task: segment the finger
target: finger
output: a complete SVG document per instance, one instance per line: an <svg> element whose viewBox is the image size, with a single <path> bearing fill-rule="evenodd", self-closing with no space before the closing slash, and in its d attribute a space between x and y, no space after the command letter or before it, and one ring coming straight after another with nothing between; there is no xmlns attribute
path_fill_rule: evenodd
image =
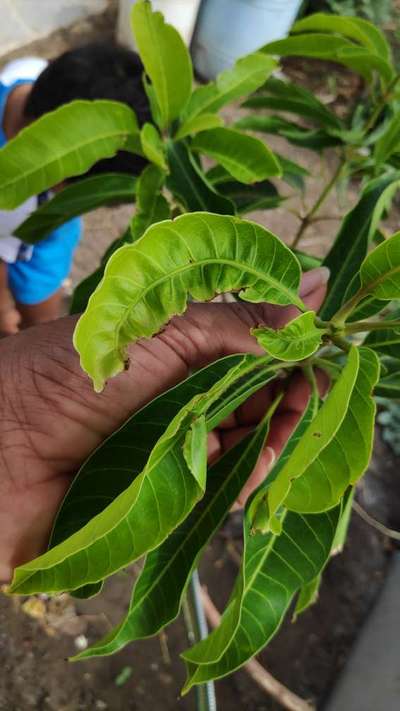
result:
<svg viewBox="0 0 400 711"><path fill-rule="evenodd" d="M236 502L231 510L235 510L244 506L247 500L254 490L265 480L275 461L275 452L271 447L267 446L261 453L255 468L242 490Z"/></svg>

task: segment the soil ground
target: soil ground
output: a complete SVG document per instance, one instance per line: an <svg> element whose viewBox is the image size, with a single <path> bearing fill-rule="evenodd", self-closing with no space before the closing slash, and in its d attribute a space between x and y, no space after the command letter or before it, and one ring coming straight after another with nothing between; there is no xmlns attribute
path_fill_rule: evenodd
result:
<svg viewBox="0 0 400 711"><path fill-rule="evenodd" d="M177 654L187 646L185 627L180 619L163 636L130 646L116 656L71 665L66 658L107 631L111 624L118 622L127 607L132 578L137 573L134 569L111 579L100 596L88 601L77 601L65 595L48 601L44 596L21 600L0 594L0 711L142 711L150 707L158 711L188 711L195 708L194 695L178 696L185 675ZM390 547L385 539L354 515L344 553L330 562L323 581L319 601L292 626L289 615L277 637L258 658L268 670L295 692L314 701L321 708L384 581L390 557ZM373 463L359 493L360 500L376 518L393 527L400 526L400 490L398 482L398 462L378 436ZM220 610L227 600L237 571L236 557L240 551L240 523L236 513L228 521L206 553L200 571L201 579ZM132 213L132 207L101 209L85 218L85 237L77 252L71 279L72 286L93 270L108 244L121 233ZM224 711L273 711L279 707L252 682L243 670L216 684L218 707ZM93 23L83 23L29 49L45 56L53 56L64 49L94 36L109 39L114 17L112 9ZM323 213L326 219L311 226L302 243L307 250L323 255L339 224L335 197L327 202ZM328 175L333 166L304 150L289 148L277 140L273 145L312 171L315 177L308 185L307 200L312 204L319 192L323 175ZM307 72L308 82L317 92L332 91L336 101L346 103L354 92L354 80L347 75L339 75L334 86L322 75ZM252 215L284 239L291 240L298 220L285 209ZM344 212L354 201L358 190L353 185L341 200L340 211ZM304 68L293 65L287 71L304 76ZM394 229L399 218L396 211L391 221ZM292 200L288 205L301 209L299 201ZM230 117L238 116L236 109Z"/></svg>

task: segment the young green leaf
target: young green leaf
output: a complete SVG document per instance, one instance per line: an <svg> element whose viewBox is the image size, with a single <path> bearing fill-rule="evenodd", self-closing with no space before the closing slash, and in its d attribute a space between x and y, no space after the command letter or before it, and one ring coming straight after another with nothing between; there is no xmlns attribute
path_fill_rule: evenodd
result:
<svg viewBox="0 0 400 711"><path fill-rule="evenodd" d="M166 128L171 122L179 117L191 94L192 86L192 66L189 53L181 37L176 29L165 22L161 12L153 12L150 2L146 0L140 0L132 7L132 25L136 44L147 75L150 79L156 96L161 118L161 128Z"/></svg>
<svg viewBox="0 0 400 711"><path fill-rule="evenodd" d="M40 207L31 215L15 230L14 234L26 243L34 244L42 239L70 219L96 209L101 206L125 203L133 203L135 199L136 178L130 175L121 173L107 173L89 177L66 187L47 202Z"/></svg>
<svg viewBox="0 0 400 711"><path fill-rule="evenodd" d="M239 363L205 393L198 394L178 412L152 450L142 471L123 492L116 497L106 508L70 537L35 560L15 569L11 590L20 594L29 594L34 591L56 592L63 590L75 590L80 586L95 583L111 575L161 544L167 537L188 515L196 503L204 494L204 474L201 468L203 460L192 459L189 468L183 452L183 444L193 420L205 415L218 401L232 385L254 369L255 357L243 357ZM197 440L202 449L207 448L206 431L203 427L201 441ZM221 407L220 414L222 420L225 415L225 409Z"/></svg>
<svg viewBox="0 0 400 711"><path fill-rule="evenodd" d="M267 434L270 419L266 418L257 429L224 455L210 470L206 492L203 498L188 517L159 548L149 554L135 586L127 616L115 629L99 642L79 655L78 659L114 653L129 642L156 634L176 617L179 612L183 596L193 570L203 550L220 525L238 496L255 466Z"/></svg>
<svg viewBox="0 0 400 711"><path fill-rule="evenodd" d="M88 101L79 100L63 106L43 116L20 132L0 150L0 209L14 209L30 197L49 189L67 178L86 173L92 165L101 159L114 156L119 150L130 150L129 142L139 133L135 113L125 104L106 100Z"/></svg>
<svg viewBox="0 0 400 711"><path fill-rule="evenodd" d="M174 196L185 208L189 212L208 211L220 214L235 214L235 207L233 202L216 191L188 149L184 142L170 143L168 147L168 160L170 171L167 181L167 186Z"/></svg>
<svg viewBox="0 0 400 711"><path fill-rule="evenodd" d="M279 162L272 152L263 142L256 138L242 133L233 129L221 127L198 133L191 145L192 149L205 154L219 162L233 177L242 182L249 183L260 181L268 177L281 175L281 168Z"/></svg>
<svg viewBox="0 0 400 711"><path fill-rule="evenodd" d="M330 32L341 35L357 42L379 55L389 62L391 61L391 50L383 32L375 25L365 19L354 17L348 17L330 14L316 13L310 16L297 21L293 26L291 30L292 33L312 32Z"/></svg>
<svg viewBox="0 0 400 711"><path fill-rule="evenodd" d="M124 370L124 348L132 341L155 334L175 315L185 311L189 296L201 301L207 301L215 295L229 291L239 291L240 298L252 302L266 301L277 304L304 307L297 293L300 280L300 269L297 259L279 239L259 225L232 217L200 213L192 213L150 227L140 240L114 254L108 263L103 280L91 298L87 310L78 323L74 337L74 344L80 354L82 367L92 377L96 390L101 390L106 379Z"/></svg>
<svg viewBox="0 0 400 711"><path fill-rule="evenodd" d="M342 223L334 243L323 263L330 269L331 274L328 286L328 293L320 312L321 319L329 320L347 299L346 289L353 279L358 273L361 265L367 254L371 236L371 229L376 223L381 214L380 202L387 190L391 190L393 185L399 181L399 173L384 175L367 183L358 202L347 214Z"/></svg>
<svg viewBox="0 0 400 711"><path fill-rule="evenodd" d="M142 173L137 182L137 210L131 222L131 234L133 242L143 235L149 226L155 223L168 219L170 216L170 209L167 199L160 193L165 179L165 174L160 168L155 165L148 165Z"/></svg>
<svg viewBox="0 0 400 711"><path fill-rule="evenodd" d="M277 66L277 61L260 52L255 52L239 59L232 68L220 73L215 81L194 90L184 113L184 123L201 114L216 112L226 104L251 93L262 85Z"/></svg>
<svg viewBox="0 0 400 711"><path fill-rule="evenodd" d="M294 461L288 463L287 474L291 469L295 476L283 504L292 511L311 513L323 511L337 504L349 486L354 485L367 468L372 450L376 407L372 394L379 377L379 361L375 353L366 348L360 348L359 353L359 367L354 385L351 391L351 397L346 401L340 397L339 390L335 390L342 378L338 381L311 426L310 433L304 436L304 446L317 431L314 427L321 426L321 439L325 438L322 428L330 425L324 422L329 404L341 409L344 417L333 435L326 444L310 462L310 455L301 475L297 477L297 468ZM270 502L275 497L276 491L272 497L272 488ZM271 508L275 510L275 498Z"/></svg>
<svg viewBox="0 0 400 711"><path fill-rule="evenodd" d="M315 312L309 311L302 314L290 322L281 329L275 330L271 328L262 327L251 330L251 334L256 337L259 344L268 353L275 358L285 361L299 361L309 357L320 347L323 335L325 331L315 326Z"/></svg>
<svg viewBox="0 0 400 711"><path fill-rule="evenodd" d="M156 165L163 171L167 171L168 167L166 162L164 145L160 135L154 125L150 123L146 123L141 127L140 136L141 144L144 154L148 160Z"/></svg>
<svg viewBox="0 0 400 711"><path fill-rule="evenodd" d="M223 119L215 113L202 113L187 120L181 125L174 137L175 140L180 140L185 137L196 134L202 131L218 127L223 126Z"/></svg>

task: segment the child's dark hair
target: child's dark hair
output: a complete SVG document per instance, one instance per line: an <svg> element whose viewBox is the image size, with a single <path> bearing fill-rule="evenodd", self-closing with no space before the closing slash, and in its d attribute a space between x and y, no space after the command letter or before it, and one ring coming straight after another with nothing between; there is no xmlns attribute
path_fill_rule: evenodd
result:
<svg viewBox="0 0 400 711"><path fill-rule="evenodd" d="M107 99L120 101L130 106L135 112L140 125L151 119L149 104L142 83L143 66L138 55L134 52L119 46L100 43L93 43L66 52L50 63L35 82L28 97L24 112L28 120L33 120L75 99ZM146 163L143 158L121 150L114 158L101 160L90 169L89 174L109 172L126 172L132 174L139 174Z"/></svg>

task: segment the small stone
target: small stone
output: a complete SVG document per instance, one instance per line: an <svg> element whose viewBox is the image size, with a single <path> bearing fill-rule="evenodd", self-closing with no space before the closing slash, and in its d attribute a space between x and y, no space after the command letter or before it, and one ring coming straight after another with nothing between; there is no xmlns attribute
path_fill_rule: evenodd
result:
<svg viewBox="0 0 400 711"><path fill-rule="evenodd" d="M86 636L82 634L76 637L74 641L76 648L81 651L85 650L88 646L88 640Z"/></svg>

